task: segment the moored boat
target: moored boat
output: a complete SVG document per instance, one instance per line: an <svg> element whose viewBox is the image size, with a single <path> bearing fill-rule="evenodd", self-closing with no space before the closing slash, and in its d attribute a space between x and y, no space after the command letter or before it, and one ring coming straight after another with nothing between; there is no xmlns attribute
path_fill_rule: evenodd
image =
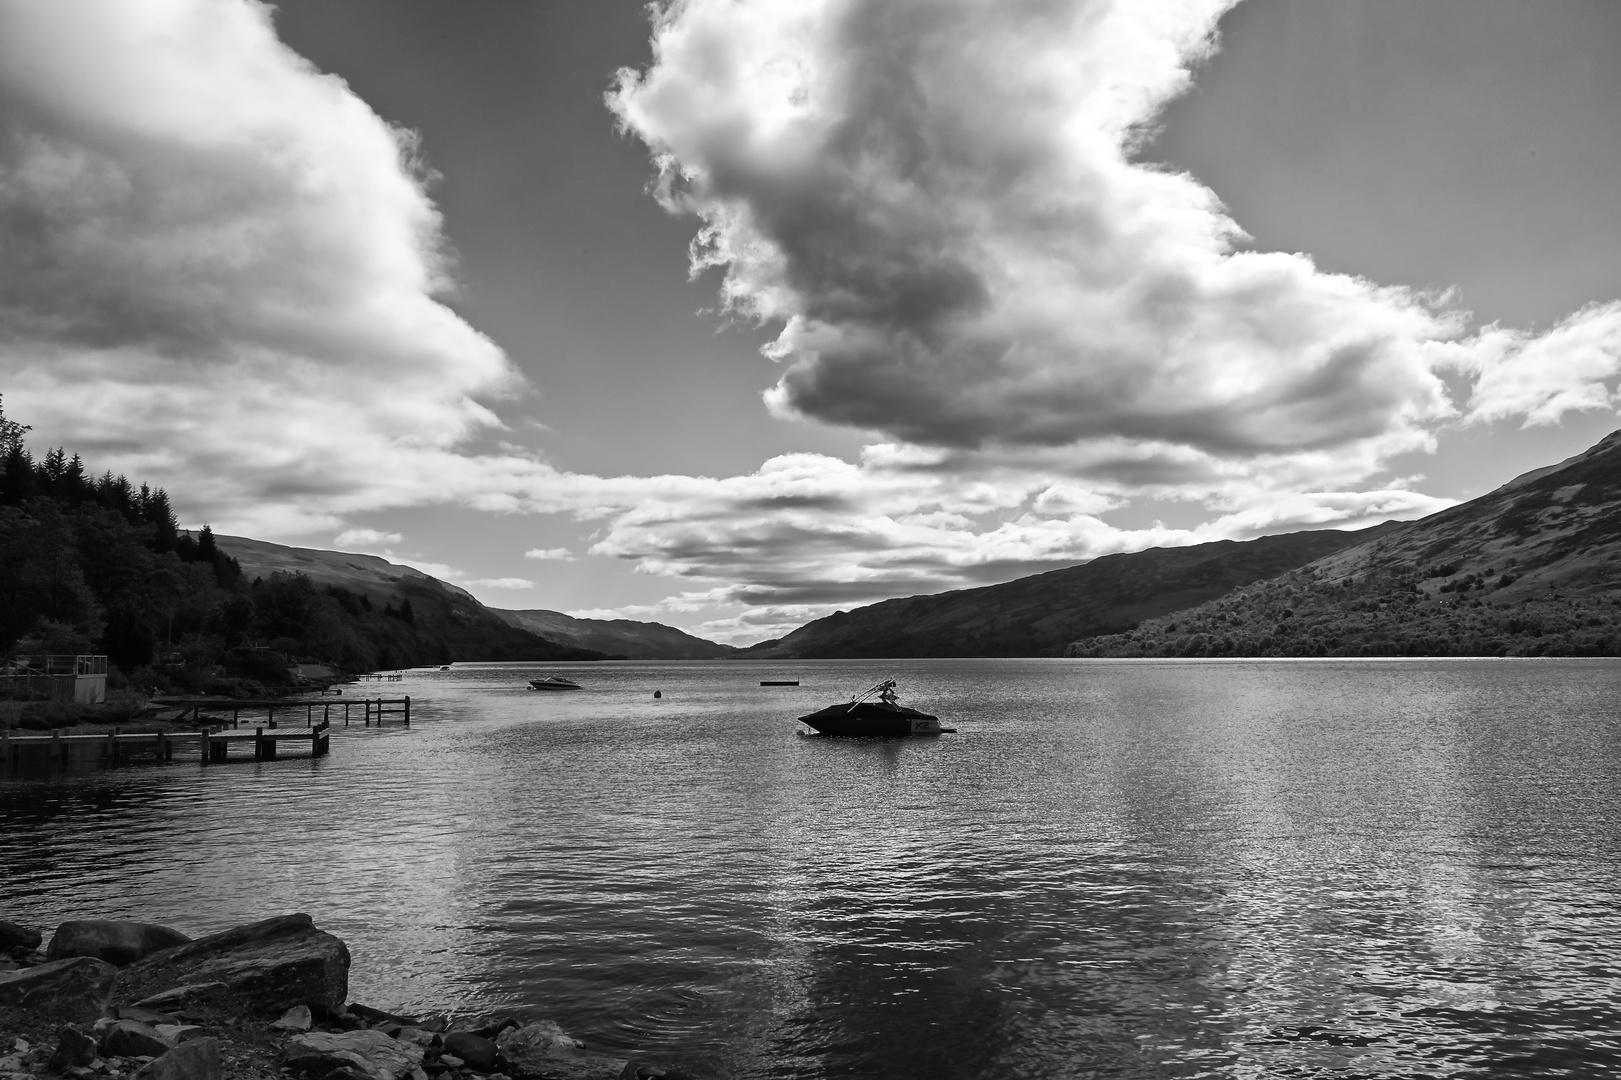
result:
<svg viewBox="0 0 1621 1080"><path fill-rule="evenodd" d="M956 730L942 727L938 717L898 704L895 680L886 680L873 687L850 702L837 704L798 719L822 735L865 736L935 735Z"/></svg>
<svg viewBox="0 0 1621 1080"><path fill-rule="evenodd" d="M582 688L578 683L560 676L553 676L530 680L530 688L534 690L578 690Z"/></svg>

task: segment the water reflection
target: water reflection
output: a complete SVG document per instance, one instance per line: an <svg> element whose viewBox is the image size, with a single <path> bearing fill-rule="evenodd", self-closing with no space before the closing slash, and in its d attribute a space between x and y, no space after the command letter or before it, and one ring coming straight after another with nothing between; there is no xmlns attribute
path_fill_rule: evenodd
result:
<svg viewBox="0 0 1621 1080"><path fill-rule="evenodd" d="M1590 1074L1618 1069L1616 872L1621 804L1611 782L1620 760L1612 706L1621 676L1616 663L1173 663L913 662L798 664L799 688L758 688L761 668L749 664L597 665L566 671L588 687L576 695L527 693L528 669L481 665L412 675L413 729L337 729L331 757L202 768L191 763L0 784L0 911L45 925L71 915L160 918L197 933L284 910L306 910L352 945L356 996L387 1008L538 1009L607 1049L671 1050L723 1076L1061 1077ZM796 737L793 718L888 676L961 733L928 740L847 741Z"/></svg>

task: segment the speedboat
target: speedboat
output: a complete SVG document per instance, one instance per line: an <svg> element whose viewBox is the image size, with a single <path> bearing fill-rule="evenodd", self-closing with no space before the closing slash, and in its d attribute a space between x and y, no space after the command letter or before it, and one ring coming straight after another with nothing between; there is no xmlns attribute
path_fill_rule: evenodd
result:
<svg viewBox="0 0 1621 1080"><path fill-rule="evenodd" d="M534 690L581 690L580 684L569 679L557 676L535 679L529 681L530 688Z"/></svg>
<svg viewBox="0 0 1621 1080"><path fill-rule="evenodd" d="M956 729L942 727L938 717L898 704L895 680L885 680L848 702L836 704L798 719L822 735L837 736L877 736L932 735L951 733Z"/></svg>

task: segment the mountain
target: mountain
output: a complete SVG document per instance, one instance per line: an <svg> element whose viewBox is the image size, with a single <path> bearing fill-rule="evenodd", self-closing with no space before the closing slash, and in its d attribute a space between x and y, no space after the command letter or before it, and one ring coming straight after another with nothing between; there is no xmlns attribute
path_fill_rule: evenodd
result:
<svg viewBox="0 0 1621 1080"><path fill-rule="evenodd" d="M1128 632L1087 637L1069 645L1067 656L1621 655L1621 434L1619 430L1567 461L1521 475L1484 496L1385 531L1378 536L1196 608L1144 622Z"/></svg>
<svg viewBox="0 0 1621 1080"><path fill-rule="evenodd" d="M664 624L621 619L615 620L582 619L547 610L490 610L509 624L558 642L633 660L676 660L725 658L737 652L736 648L699 638Z"/></svg>
<svg viewBox="0 0 1621 1080"><path fill-rule="evenodd" d="M218 536L214 540L221 551L238 561L245 580L259 579L253 588L286 594L268 598L260 607L293 612L291 637L304 641L320 631L306 647L330 657L358 669L437 664L455 661L602 660L602 652L555 641L511 624L462 589L413 568L368 555L290 547L242 537ZM299 585L298 574L308 579L314 588Z"/></svg>
<svg viewBox="0 0 1621 1080"><path fill-rule="evenodd" d="M947 656L1057 656L1075 638L1128 629L1143 620L1206 602L1250 583L1277 575L1391 529L1390 523L1355 532L1328 530L1295 532L1245 541L1226 541L1105 556L1080 565L986 587L891 600L816 620L781 638L737 652L738 658L835 658Z"/></svg>

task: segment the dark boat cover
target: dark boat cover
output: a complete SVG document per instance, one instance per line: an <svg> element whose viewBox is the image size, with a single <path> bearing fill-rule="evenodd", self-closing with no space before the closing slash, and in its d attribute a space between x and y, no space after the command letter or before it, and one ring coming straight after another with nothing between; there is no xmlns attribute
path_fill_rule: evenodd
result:
<svg viewBox="0 0 1621 1080"><path fill-rule="evenodd" d="M801 722L825 735L885 736L941 733L938 717L906 707L877 701L861 701L855 704L841 703L799 718Z"/></svg>

